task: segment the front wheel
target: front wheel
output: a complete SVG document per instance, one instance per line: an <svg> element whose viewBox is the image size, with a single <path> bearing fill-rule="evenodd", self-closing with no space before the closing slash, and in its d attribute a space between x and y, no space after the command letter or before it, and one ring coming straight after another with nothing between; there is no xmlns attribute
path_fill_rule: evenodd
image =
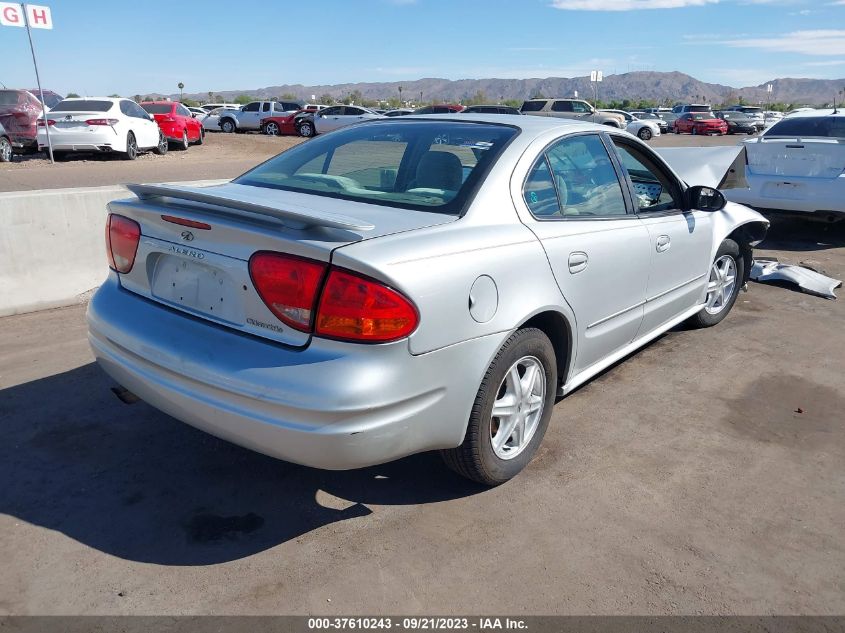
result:
<svg viewBox="0 0 845 633"><path fill-rule="evenodd" d="M303 121L298 128L300 136L308 138L314 136L316 132L313 123L309 121Z"/></svg>
<svg viewBox="0 0 845 633"><path fill-rule="evenodd" d="M637 135L641 140L646 141L650 140L652 138L653 134L650 128L646 127L642 127L639 131Z"/></svg>
<svg viewBox="0 0 845 633"><path fill-rule="evenodd" d="M557 367L554 349L548 337L539 329L527 328L517 331L508 338L490 365L479 387L471 413L463 443L456 448L440 452L447 466L463 476L489 486L499 485L514 477L530 462L542 441L549 423L556 394L557 378Z"/></svg>
<svg viewBox="0 0 845 633"><path fill-rule="evenodd" d="M710 270L707 288L705 304L700 312L690 319L690 325L700 328L713 326L725 318L732 308L737 298L740 289L744 281L744 269L745 261L740 252L739 246L734 240L725 239L720 246Z"/></svg>
<svg viewBox="0 0 845 633"><path fill-rule="evenodd" d="M233 133L236 131L236 127L234 123L231 119L224 119L220 124L220 129L225 133Z"/></svg>

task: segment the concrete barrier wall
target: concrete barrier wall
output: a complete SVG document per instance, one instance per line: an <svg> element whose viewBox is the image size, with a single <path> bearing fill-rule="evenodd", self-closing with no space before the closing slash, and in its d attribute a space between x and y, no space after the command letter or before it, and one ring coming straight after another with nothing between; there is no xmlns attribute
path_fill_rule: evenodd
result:
<svg viewBox="0 0 845 633"><path fill-rule="evenodd" d="M82 295L101 284L108 272L104 235L107 203L113 200L132 196L122 185L114 186L0 193L0 317L73 304L81 300ZM194 186L208 186L226 181L202 181L179 183Z"/></svg>

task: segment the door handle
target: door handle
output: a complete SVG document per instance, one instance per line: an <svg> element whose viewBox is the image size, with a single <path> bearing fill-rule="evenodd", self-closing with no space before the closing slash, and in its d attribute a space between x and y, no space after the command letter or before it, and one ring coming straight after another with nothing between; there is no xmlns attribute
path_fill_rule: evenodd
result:
<svg viewBox="0 0 845 633"><path fill-rule="evenodd" d="M582 271L587 267L588 257L586 253L578 251L569 254L568 263L570 273L575 274Z"/></svg>
<svg viewBox="0 0 845 633"><path fill-rule="evenodd" d="M656 243L656 248L657 252L663 252L667 251L670 247L671 243L670 237L667 235L662 235L657 238Z"/></svg>

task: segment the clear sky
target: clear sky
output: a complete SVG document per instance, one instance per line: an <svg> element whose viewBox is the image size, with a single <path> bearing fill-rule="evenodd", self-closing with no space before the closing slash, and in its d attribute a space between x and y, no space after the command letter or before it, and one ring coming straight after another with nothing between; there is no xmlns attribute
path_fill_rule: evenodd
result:
<svg viewBox="0 0 845 633"><path fill-rule="evenodd" d="M845 0L356 0L255 1L227 0L108 0L37 0L53 8L54 31L33 31L44 88L60 91L92 95L178 92L177 83L184 82L186 92L251 89L288 83L314 84L410 80L424 77L463 78L517 78L583 75L596 68L610 74L633 70L682 71L702 80L741 87L780 77L845 78ZM24 29L0 27L0 82L10 87L31 87L36 83Z"/></svg>

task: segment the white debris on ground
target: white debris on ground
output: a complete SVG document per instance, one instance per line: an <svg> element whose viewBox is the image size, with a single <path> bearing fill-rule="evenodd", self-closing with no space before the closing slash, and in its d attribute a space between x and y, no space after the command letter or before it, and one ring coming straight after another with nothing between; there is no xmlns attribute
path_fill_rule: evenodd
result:
<svg viewBox="0 0 845 633"><path fill-rule="evenodd" d="M753 263L750 279L758 282L777 281L786 281L798 285L801 290L807 293L831 299L837 299L833 290L841 286L843 281L826 276L807 267L779 263L776 259L756 259Z"/></svg>

